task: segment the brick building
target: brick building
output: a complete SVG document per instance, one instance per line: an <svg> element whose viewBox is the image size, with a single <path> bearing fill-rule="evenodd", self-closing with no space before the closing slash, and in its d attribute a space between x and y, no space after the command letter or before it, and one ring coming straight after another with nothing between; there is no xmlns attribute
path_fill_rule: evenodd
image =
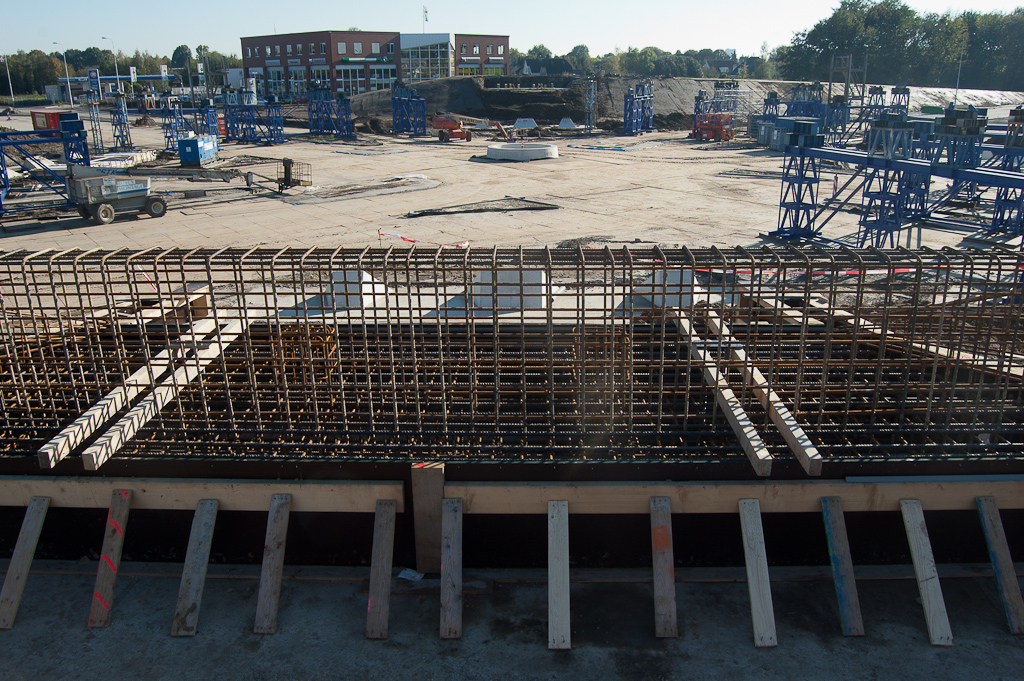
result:
<svg viewBox="0 0 1024 681"><path fill-rule="evenodd" d="M299 99L317 83L327 84L332 91L349 94L391 88L399 79L407 83L458 75L506 75L509 71L509 36L441 34L401 34L392 32L342 31L316 31L302 33L247 37L240 38L243 67L246 77L255 79L258 92L263 95L271 94L290 99Z"/></svg>

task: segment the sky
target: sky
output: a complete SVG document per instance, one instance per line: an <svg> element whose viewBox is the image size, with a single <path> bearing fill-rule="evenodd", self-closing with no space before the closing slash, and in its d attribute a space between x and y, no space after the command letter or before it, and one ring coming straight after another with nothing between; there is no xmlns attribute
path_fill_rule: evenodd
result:
<svg viewBox="0 0 1024 681"><path fill-rule="evenodd" d="M511 3L467 3L463 0L427 0L428 22L422 23L423 0L393 0L385 2L302 0L291 7L279 1L253 0L245 3L180 0L171 4L156 1L116 4L53 0L47 3L45 19L30 1L5 0L0 25L0 54L35 49L58 51L55 41L70 49L112 46L130 54L138 49L169 56L177 45L207 45L220 52L240 54L240 36L356 28L365 30L509 35L511 47L525 51L535 44L544 44L556 54L564 54L580 43L587 45L594 56L635 47L655 46L668 51L708 48L737 50L740 55L758 55L764 42L771 48L791 42L794 33L811 27L830 15L840 0L733 0L725 2L681 2L677 0L591 0L586 4L545 0L517 0ZM921 13L1011 11L1024 0L971 0L970 4L952 4L947 0L910 0L905 3ZM118 12L105 11L118 6Z"/></svg>

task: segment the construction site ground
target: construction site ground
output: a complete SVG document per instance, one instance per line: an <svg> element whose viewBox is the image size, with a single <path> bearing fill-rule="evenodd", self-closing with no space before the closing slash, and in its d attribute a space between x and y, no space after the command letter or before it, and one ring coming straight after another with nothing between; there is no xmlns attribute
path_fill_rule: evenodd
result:
<svg viewBox="0 0 1024 681"><path fill-rule="evenodd" d="M179 582L175 564L121 564L113 621L108 629L88 629L85 623L95 570L93 562L38 561L29 577L15 628L1 633L0 678L10 681L73 679L175 679L211 678L265 681L348 679L356 680L613 679L655 681L674 679L972 679L1018 680L1024 659L1024 638L1008 635L994 580L985 577L946 579L941 584L953 626L953 647L930 647L914 579L860 580L858 584L866 629L865 637L842 637L831 579L772 581L779 643L775 649L753 647L747 586L742 582L708 582L715 570L695 571L695 582L678 582L679 639L654 638L652 589L649 583L582 581L572 584L572 650L547 650L547 590L534 571L467 574L462 640L439 640L437 580L392 594L388 641L364 639L366 598L363 569L292 570L283 584L277 634L252 634L260 570L210 566L198 631L193 639L168 636ZM640 570L618 578L643 579Z"/></svg>
<svg viewBox="0 0 1024 681"><path fill-rule="evenodd" d="M356 141L303 139L299 128L286 128L290 142L276 146L226 144L220 153L227 166L255 173L257 185L249 191L243 181L198 183L155 179L152 186L156 192L171 192L165 218L125 215L102 227L72 213L58 220L3 220L3 249L199 247L349 247L400 244L395 235L430 244L468 244L472 247L640 244L755 246L778 225L782 154L758 147L742 136L729 143L697 143L684 132L655 132L637 136L566 134L539 140L558 146L559 158L528 162L495 162L484 159L491 135L475 134L472 142L360 134ZM509 196L556 205L558 210L499 210L407 217L410 212L499 200ZM981 230L945 230L915 226L902 234L903 246L960 246ZM276 161L284 157L311 164L313 186L276 191ZM828 222L823 236L852 245L856 244L857 214L843 211ZM131 130L136 144L150 150L164 147L160 127L136 127ZM841 187L850 174L845 168L824 170L819 197L830 196L835 181ZM30 118L23 114L5 125L30 130ZM932 191L945 188L937 179Z"/></svg>
<svg viewBox="0 0 1024 681"><path fill-rule="evenodd" d="M364 639L367 567L322 569L309 578L285 580L276 635L252 634L259 568L212 566L195 639L169 637L181 565L124 564L117 585L117 606L110 629L88 629L86 620L97 562L41 561L29 577L15 627L0 633L0 679L307 679L668 679L673 678L772 679L1019 679L1024 668L1024 638L1009 635L994 580L986 575L941 581L955 637L952 648L931 647L915 582L905 577L860 582L866 636L843 638L831 579L772 581L780 645L770 650L753 647L748 590L743 579L678 582L679 639L654 638L652 588L636 573L624 581L581 580L571 587L573 650L547 651L547 588L536 571L510 571L503 581L481 573L482 589L466 594L463 640L439 640L437 581L392 595L389 640ZM259 178L251 191L239 179L227 184L155 180L157 192L173 192L165 218L126 215L103 227L78 217L2 221L2 249L93 249L407 246L408 241L476 247L527 245L599 247L623 244L756 247L778 223L782 154L756 147L743 137L730 144L696 143L679 131L630 136L574 134L542 139L558 146L559 158L521 164L485 161L488 135L442 145L435 139L362 135L355 141L305 139L289 127L290 143L278 146L225 145L220 154L229 166L272 178L279 158L311 164L313 185L279 192L273 179ZM901 245L939 247L984 244L981 224L976 231L915 226L902 234ZM525 209L514 202L494 204L495 210L409 217L408 213L501 200L508 196L555 205L557 209ZM855 246L858 215L842 211L825 227L825 237ZM131 129L137 146L163 148L160 127ZM822 195L849 177L849 169L835 168L822 177ZM4 125L29 130L31 120L23 113Z"/></svg>

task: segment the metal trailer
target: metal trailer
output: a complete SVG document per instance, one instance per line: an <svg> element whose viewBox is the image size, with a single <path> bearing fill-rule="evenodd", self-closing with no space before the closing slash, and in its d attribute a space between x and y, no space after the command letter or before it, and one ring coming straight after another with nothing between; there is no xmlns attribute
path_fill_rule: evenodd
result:
<svg viewBox="0 0 1024 681"><path fill-rule="evenodd" d="M168 208L164 198L151 194L150 178L122 177L107 175L94 175L72 165L68 165L68 185L71 201L77 204L79 214L84 218L91 218L98 224L110 224L115 218L117 213L130 212L145 213L152 217L164 217Z"/></svg>

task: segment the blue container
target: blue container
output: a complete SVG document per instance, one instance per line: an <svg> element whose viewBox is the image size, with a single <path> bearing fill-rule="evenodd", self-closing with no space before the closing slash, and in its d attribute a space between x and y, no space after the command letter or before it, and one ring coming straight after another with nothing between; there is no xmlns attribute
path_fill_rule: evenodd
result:
<svg viewBox="0 0 1024 681"><path fill-rule="evenodd" d="M201 136L178 141L178 150L182 166L204 166L219 159L219 144L217 138L212 136Z"/></svg>

